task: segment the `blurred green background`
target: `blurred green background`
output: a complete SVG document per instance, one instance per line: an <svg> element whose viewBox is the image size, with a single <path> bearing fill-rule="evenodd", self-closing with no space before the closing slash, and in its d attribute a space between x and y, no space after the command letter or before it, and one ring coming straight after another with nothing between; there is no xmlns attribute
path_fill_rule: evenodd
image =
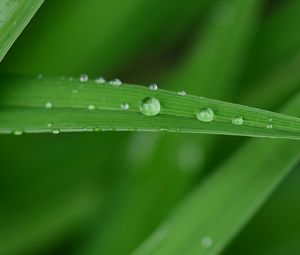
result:
<svg viewBox="0 0 300 255"><path fill-rule="evenodd" d="M177 1L165 0L108 0L62 1L46 1L10 50L0 65L0 73L23 73L59 76L78 76L85 72L92 78L103 76L108 79L118 78L127 82L147 85L154 82L161 88L176 90L185 90L189 93L276 110L300 88L300 0L194 0ZM0 136L1 151L0 192L0 255L35 254L96 254L115 255L130 254L170 213L179 201L228 157L233 154L246 139L242 138L202 135L100 132L96 133L46 135ZM300 183L300 173L297 167L223 254L300 254L300 203L297 196Z"/></svg>

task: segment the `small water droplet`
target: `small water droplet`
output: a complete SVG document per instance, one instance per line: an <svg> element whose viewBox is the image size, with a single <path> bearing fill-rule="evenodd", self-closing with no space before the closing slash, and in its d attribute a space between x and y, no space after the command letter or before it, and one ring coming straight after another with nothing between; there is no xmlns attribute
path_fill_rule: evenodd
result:
<svg viewBox="0 0 300 255"><path fill-rule="evenodd" d="M51 109L53 106L51 102L47 102L45 105L46 110L47 109Z"/></svg>
<svg viewBox="0 0 300 255"><path fill-rule="evenodd" d="M118 86L122 85L122 84L121 80L117 79L113 79L115 80L111 80L109 83L114 86Z"/></svg>
<svg viewBox="0 0 300 255"><path fill-rule="evenodd" d="M13 134L18 136L23 134L23 131L21 130L15 130L13 133Z"/></svg>
<svg viewBox="0 0 300 255"><path fill-rule="evenodd" d="M129 109L129 104L127 103L122 103L120 106L122 110L126 110L125 111Z"/></svg>
<svg viewBox="0 0 300 255"><path fill-rule="evenodd" d="M265 126L269 129L272 129L273 127L273 125L269 123Z"/></svg>
<svg viewBox="0 0 300 255"><path fill-rule="evenodd" d="M141 113L147 116L154 116L158 114L159 114L160 110L160 104L159 100L153 97L148 97L144 99L143 98L140 108Z"/></svg>
<svg viewBox="0 0 300 255"><path fill-rule="evenodd" d="M183 96L187 95L186 94L186 92L184 91L180 91L179 90L178 95Z"/></svg>
<svg viewBox="0 0 300 255"><path fill-rule="evenodd" d="M49 127L52 127L52 123L48 123L47 126L47 127L51 128Z"/></svg>
<svg viewBox="0 0 300 255"><path fill-rule="evenodd" d="M206 236L201 239L201 243L204 248L208 248L212 246L213 245L213 241L211 237L207 236Z"/></svg>
<svg viewBox="0 0 300 255"><path fill-rule="evenodd" d="M52 133L55 134L59 134L61 132L57 129L53 130L52 129Z"/></svg>
<svg viewBox="0 0 300 255"><path fill-rule="evenodd" d="M83 82L87 82L88 80L89 79L87 74L81 74L80 77L80 81Z"/></svg>
<svg viewBox="0 0 300 255"><path fill-rule="evenodd" d="M196 115L197 119L203 122L209 122L213 121L214 117L214 113L212 109L208 108L202 108Z"/></svg>
<svg viewBox="0 0 300 255"><path fill-rule="evenodd" d="M232 118L232 124L237 125L242 125L244 120L243 121L243 117L239 116Z"/></svg>
<svg viewBox="0 0 300 255"><path fill-rule="evenodd" d="M99 77L95 79L95 82L99 84L105 83L106 81L104 77Z"/></svg>
<svg viewBox="0 0 300 255"><path fill-rule="evenodd" d="M158 85L154 83L153 83L149 85L149 89L153 91L159 90L158 89Z"/></svg>
<svg viewBox="0 0 300 255"><path fill-rule="evenodd" d="M91 104L88 106L88 110L95 110L95 106Z"/></svg>

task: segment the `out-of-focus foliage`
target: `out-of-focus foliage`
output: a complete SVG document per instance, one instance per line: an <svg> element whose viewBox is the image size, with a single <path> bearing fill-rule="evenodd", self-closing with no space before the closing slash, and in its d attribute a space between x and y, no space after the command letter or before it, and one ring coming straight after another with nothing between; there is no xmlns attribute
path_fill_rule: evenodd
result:
<svg viewBox="0 0 300 255"><path fill-rule="evenodd" d="M148 84L156 81L160 87L249 105L277 111L300 87L299 65L300 47L300 5L298 0L244 0L189 0L185 1L109 0L63 1L53 0L45 2L7 54L0 64L0 73L39 74L61 76L88 74L93 78L104 76L108 78L119 78L127 83ZM240 149L245 140L237 138L182 134L143 134L100 132L92 133L50 135L42 134L15 136L0 136L0 255L37 254L91 254L124 255L129 254L142 244L161 223L169 219L173 211L196 185L200 191L212 173L224 169L225 159L238 157L245 149ZM223 254L269 254L282 255L300 253L300 246L298 241L299 205L297 197L299 182L299 168L295 167L294 171L281 188L274 192L271 199L232 243ZM245 177L243 163L249 169L257 158L263 159L274 148L274 169L281 170L289 166L275 162L287 162L291 156L289 142L271 141L262 140L249 142L259 144L259 149L250 151L242 164L229 170L234 181L235 176ZM239 194L239 206L248 205L250 209L259 202L251 193L243 200L242 188L232 192ZM212 203L194 205L201 211L211 211L218 220L224 213L215 210L211 205L221 203L219 195ZM217 251L217 247L228 245L228 240L220 244L217 238L212 244L207 238L204 243L204 252ZM191 233L182 227L179 238L170 236L175 247ZM272 164L260 170L266 182L272 175ZM251 183L254 191L256 185L264 190L269 190L256 178ZM0 84L0 97L5 97L5 83ZM226 209L230 215L236 207L228 203ZM201 237L195 233L194 240L201 246ZM12 31L15 25L12 20L6 27ZM0 5L7 2L19 2L16 0L3 0ZM211 229L222 230L212 223ZM233 231L228 225L228 238ZM4 17L2 7L0 21ZM169 247L167 241L161 247ZM227 236L224 228L221 235ZM238 214L234 220L242 216Z"/></svg>

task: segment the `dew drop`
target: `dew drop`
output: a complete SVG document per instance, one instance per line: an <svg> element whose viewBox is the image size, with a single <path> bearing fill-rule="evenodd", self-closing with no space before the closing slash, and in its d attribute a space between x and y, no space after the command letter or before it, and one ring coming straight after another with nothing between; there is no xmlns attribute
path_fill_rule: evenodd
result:
<svg viewBox="0 0 300 255"><path fill-rule="evenodd" d="M88 106L88 110L92 110L90 111L95 110L95 106L91 104Z"/></svg>
<svg viewBox="0 0 300 255"><path fill-rule="evenodd" d="M122 84L121 80L117 79L113 79L115 80L111 80L109 83L114 86L118 86L122 85Z"/></svg>
<svg viewBox="0 0 300 255"><path fill-rule="evenodd" d="M129 109L129 104L127 103L123 103L120 105L121 109L125 111Z"/></svg>
<svg viewBox="0 0 300 255"><path fill-rule="evenodd" d="M243 117L239 116L232 118L232 124L237 125L242 125L244 120L243 121Z"/></svg>
<svg viewBox="0 0 300 255"><path fill-rule="evenodd" d="M89 79L87 74L81 74L80 77L80 81L83 82L87 82L88 80Z"/></svg>
<svg viewBox="0 0 300 255"><path fill-rule="evenodd" d="M13 134L18 136L23 134L23 131L21 130L15 130L13 133Z"/></svg>
<svg viewBox="0 0 300 255"><path fill-rule="evenodd" d="M203 237L201 240L201 244L204 248L208 248L212 246L213 245L213 241L211 237L207 236Z"/></svg>
<svg viewBox="0 0 300 255"><path fill-rule="evenodd" d="M153 83L149 85L149 89L153 91L159 90L158 89L158 85L154 83Z"/></svg>
<svg viewBox="0 0 300 255"><path fill-rule="evenodd" d="M103 77L99 77L95 79L95 82L99 84L102 84L106 82L105 78Z"/></svg>
<svg viewBox="0 0 300 255"><path fill-rule="evenodd" d="M184 91L180 91L179 90L178 95L183 96L187 95L186 94L186 92Z"/></svg>
<svg viewBox="0 0 300 255"><path fill-rule="evenodd" d="M197 114L196 116L198 120L202 121L203 122L209 122L213 121L214 117L214 113L212 109L208 108L202 108Z"/></svg>
<svg viewBox="0 0 300 255"><path fill-rule="evenodd" d="M159 100L153 97L148 97L144 99L143 98L140 108L141 113L147 116L154 116L158 114L159 114L160 110L160 104Z"/></svg>
<svg viewBox="0 0 300 255"><path fill-rule="evenodd" d="M265 126L269 129L272 129L273 127L273 125L269 123Z"/></svg>
<svg viewBox="0 0 300 255"><path fill-rule="evenodd" d="M49 127L52 127L52 123L48 123L47 126L47 127L51 128Z"/></svg>
<svg viewBox="0 0 300 255"><path fill-rule="evenodd" d="M51 102L47 102L45 105L46 110L47 109L51 109L53 106Z"/></svg>
<svg viewBox="0 0 300 255"><path fill-rule="evenodd" d="M55 129L56 130L52 130L52 134L59 134L61 132L59 130Z"/></svg>

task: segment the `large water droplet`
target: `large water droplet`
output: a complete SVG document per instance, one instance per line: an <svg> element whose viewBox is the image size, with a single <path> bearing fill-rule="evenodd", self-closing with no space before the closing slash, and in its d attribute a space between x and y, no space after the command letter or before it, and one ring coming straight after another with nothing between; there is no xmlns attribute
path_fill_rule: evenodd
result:
<svg viewBox="0 0 300 255"><path fill-rule="evenodd" d="M87 82L88 80L89 79L87 74L81 74L80 77L80 81L83 82Z"/></svg>
<svg viewBox="0 0 300 255"><path fill-rule="evenodd" d="M160 110L160 104L159 100L153 97L148 97L144 99L143 98L140 108L141 113L147 116L154 116L158 114L159 114Z"/></svg>
<svg viewBox="0 0 300 255"><path fill-rule="evenodd" d="M204 248L208 248L212 246L213 245L213 241L211 237L207 236L206 236L201 239L201 243Z"/></svg>
<svg viewBox="0 0 300 255"><path fill-rule="evenodd" d="M244 120L243 121L243 117L239 116L232 118L232 124L237 125L242 125Z"/></svg>
<svg viewBox="0 0 300 255"><path fill-rule="evenodd" d="M47 109L51 109L53 106L51 102L47 102L45 105L46 110Z"/></svg>
<svg viewBox="0 0 300 255"><path fill-rule="evenodd" d="M153 83L149 85L149 89L153 91L156 91L158 89L158 85L154 83Z"/></svg>
<svg viewBox="0 0 300 255"><path fill-rule="evenodd" d="M214 113L212 109L208 108L202 108L196 115L197 119L203 122L209 122L213 121L214 117Z"/></svg>
<svg viewBox="0 0 300 255"><path fill-rule="evenodd" d="M129 104L127 103L122 103L120 106L122 110L126 110L125 111L129 109Z"/></svg>
<svg viewBox="0 0 300 255"><path fill-rule="evenodd" d="M109 83L114 86L118 86L122 85L122 81L118 79L113 79L115 80L111 80Z"/></svg>

